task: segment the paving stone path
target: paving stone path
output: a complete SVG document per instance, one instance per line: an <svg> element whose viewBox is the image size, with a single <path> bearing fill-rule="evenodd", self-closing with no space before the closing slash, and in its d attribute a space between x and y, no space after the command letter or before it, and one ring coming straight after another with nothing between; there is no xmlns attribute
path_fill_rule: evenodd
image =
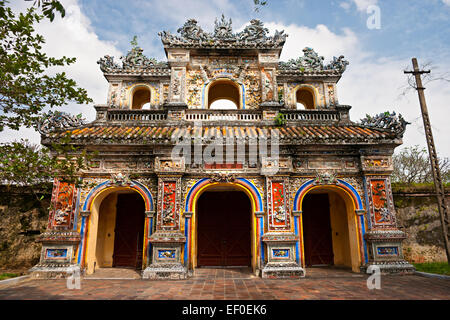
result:
<svg viewBox="0 0 450 320"><path fill-rule="evenodd" d="M329 299L327 300L356 299L372 300L377 299L429 299L450 300L450 280L428 278L416 275L385 275L381 277L381 290L369 290L366 285L367 275L357 274L344 270L314 268L307 271L308 278L298 279L264 279L252 276L247 270L207 269L198 269L195 277L187 280L175 280L153 281L138 279L131 280L101 279L102 273L97 273L96 277L86 277L81 280L81 289L68 289L65 280L28 280L11 286L0 286L0 299L90 299L120 299L179 300L188 299L197 300L220 299L233 300L250 300L255 299L268 300ZM123 274L130 274L129 270L122 273L116 272L115 276L124 278ZM111 272L107 271L106 276L111 276Z"/></svg>

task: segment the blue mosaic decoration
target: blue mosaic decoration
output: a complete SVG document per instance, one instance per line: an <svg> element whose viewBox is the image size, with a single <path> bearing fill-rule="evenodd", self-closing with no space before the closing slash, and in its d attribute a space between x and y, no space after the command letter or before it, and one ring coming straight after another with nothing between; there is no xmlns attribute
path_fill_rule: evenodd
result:
<svg viewBox="0 0 450 320"><path fill-rule="evenodd" d="M62 259L67 257L67 249L46 249L46 258L51 259Z"/></svg>
<svg viewBox="0 0 450 320"><path fill-rule="evenodd" d="M163 259L175 259L175 250L158 250L158 258Z"/></svg>
<svg viewBox="0 0 450 320"><path fill-rule="evenodd" d="M378 255L398 255L398 247L394 246L392 247L377 247L377 251Z"/></svg>
<svg viewBox="0 0 450 320"><path fill-rule="evenodd" d="M272 254L274 258L289 258L290 256L290 249L272 249Z"/></svg>

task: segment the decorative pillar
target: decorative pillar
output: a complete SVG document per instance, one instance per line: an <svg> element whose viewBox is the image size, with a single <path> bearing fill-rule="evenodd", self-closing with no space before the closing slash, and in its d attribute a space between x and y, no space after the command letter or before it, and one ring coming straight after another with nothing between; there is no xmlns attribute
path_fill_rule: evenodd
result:
<svg viewBox="0 0 450 320"><path fill-rule="evenodd" d="M383 273L406 272L414 272L414 267L403 259L402 242L406 237L405 233L397 228L395 211L390 181L390 175L393 169L392 164L392 160L390 156L361 156L362 167L364 174L364 182L367 202L367 220L369 225L369 229L365 235L365 239L368 243L368 250L369 256L368 263L361 268L365 271L370 266L378 266Z"/></svg>
<svg viewBox="0 0 450 320"><path fill-rule="evenodd" d="M180 225L181 199L181 177L184 170L184 162L178 162L169 158L165 159L156 158L155 171L158 175L158 193L156 217L156 230L149 238L152 248L151 263L143 272L143 279L183 279L187 277L187 269L184 264L182 252L186 241L186 237L181 231Z"/></svg>
<svg viewBox="0 0 450 320"><path fill-rule="evenodd" d="M168 49L168 61L171 68L171 80L169 90L169 101L165 104L167 109L180 109L187 108L186 99L186 69L190 59L190 55L188 50L182 49Z"/></svg>
<svg viewBox="0 0 450 320"><path fill-rule="evenodd" d="M76 248L80 241L80 235L76 230L76 211L79 191L74 184L65 183L56 179L54 180L48 224L46 232L41 235L37 241L42 243L40 262L30 270L32 277L41 278L63 278L72 274L76 268L79 272L80 267L75 264L74 255Z"/></svg>
<svg viewBox="0 0 450 320"><path fill-rule="evenodd" d="M261 78L261 90L262 102L260 106L265 109L279 109L281 105L278 98L278 88L276 78L276 72L278 65L279 60L280 50L273 50L263 53L258 53L258 62L260 70Z"/></svg>
<svg viewBox="0 0 450 320"><path fill-rule="evenodd" d="M289 176L276 176L272 177L266 177L267 203L267 232L264 233L262 240L266 244L267 254L267 261L262 270L262 278L280 278L305 277L304 269L299 264L296 258L298 255L298 236L292 232L292 219L290 207L289 180Z"/></svg>

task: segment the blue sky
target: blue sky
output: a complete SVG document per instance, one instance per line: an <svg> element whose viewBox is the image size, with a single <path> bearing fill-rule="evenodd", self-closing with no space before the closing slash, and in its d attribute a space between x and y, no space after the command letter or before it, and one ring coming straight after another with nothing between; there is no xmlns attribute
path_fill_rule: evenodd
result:
<svg viewBox="0 0 450 320"><path fill-rule="evenodd" d="M446 74L450 79L450 0L294 0L268 1L268 5L255 12L253 0L236 1L212 0L183 1L179 0L150 1L144 0L62 0L66 8L66 18L57 17L53 23L45 21L36 28L47 40L46 51L53 56L67 55L77 57L77 64L64 70L84 87L97 104L106 103L107 83L95 62L107 53L117 59L128 51L132 37L137 34L139 43L146 55L164 60L165 56L158 32L168 30L174 33L189 18L196 18L204 30L212 31L215 18L223 14L232 19L234 30L239 30L253 18L261 19L273 34L275 29L284 29L288 36L281 58L285 60L299 56L304 46L311 46L328 61L335 55L344 55L351 63L338 84L337 91L340 103L352 105L351 119L358 122L366 113L375 114L388 110L403 114L406 119L413 123L408 128L404 138L404 146L418 145L426 146L416 92L412 90L402 95L407 80L402 71L411 65L411 57L417 57L420 63L432 63L433 76ZM450 157L450 127L447 122L450 96L450 82L434 81L427 84L426 94L437 148L441 155ZM368 29L368 5L375 5L380 9L381 17L380 29ZM79 106L70 104L65 110L74 113L83 113L88 120L94 120L95 113L93 106ZM40 136L30 130L21 130L20 135L38 143ZM21 0L15 0L12 5L17 11L23 10L32 3ZM3 132L0 141L6 141L18 137L17 133Z"/></svg>

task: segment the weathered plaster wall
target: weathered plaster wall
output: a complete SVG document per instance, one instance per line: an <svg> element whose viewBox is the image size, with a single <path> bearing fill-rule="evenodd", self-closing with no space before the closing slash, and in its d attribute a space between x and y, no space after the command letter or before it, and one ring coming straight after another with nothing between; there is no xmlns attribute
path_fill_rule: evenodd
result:
<svg viewBox="0 0 450 320"><path fill-rule="evenodd" d="M51 196L50 192L34 194L29 189L23 188L9 188L1 186L0 189L0 269L24 271L36 264L39 260L41 248L41 244L35 241L39 233L44 232L47 226L50 201ZM38 199L43 196L42 200Z"/></svg>
<svg viewBox="0 0 450 320"><path fill-rule="evenodd" d="M407 238L403 244L405 259L412 262L429 262L446 261L446 257L442 237L440 219L435 197L431 195L432 189L420 190L410 188L405 190L394 188L394 201L396 208L398 226L407 234ZM449 204L450 198L447 194L447 205Z"/></svg>

